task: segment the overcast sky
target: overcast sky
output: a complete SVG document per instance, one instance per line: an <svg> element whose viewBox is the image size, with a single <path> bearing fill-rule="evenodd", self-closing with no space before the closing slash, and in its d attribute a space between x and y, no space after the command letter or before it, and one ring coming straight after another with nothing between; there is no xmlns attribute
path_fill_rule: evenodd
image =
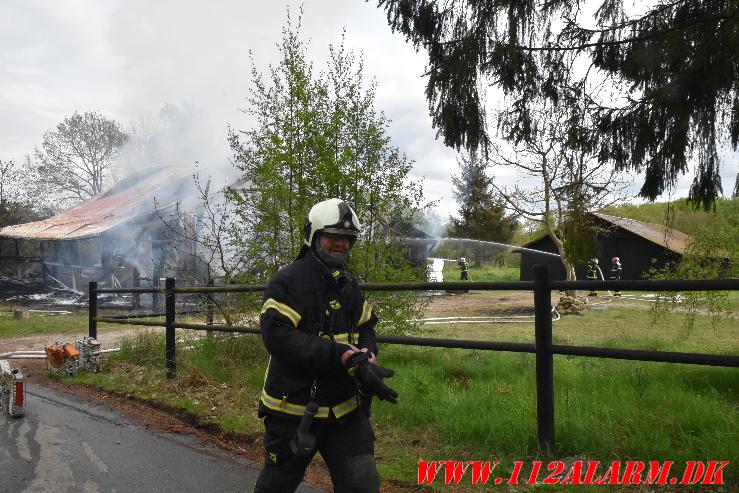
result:
<svg viewBox="0 0 739 493"><path fill-rule="evenodd" d="M277 61L275 43L279 42L289 3L295 16L301 3L278 0L153 0L3 0L0 4L0 159L21 159L41 142L42 134L74 111L97 110L126 124L136 121L152 121L166 103L193 110L183 112L196 120L186 138L191 159L216 168L226 168L230 153L225 139L228 124L240 130L250 125L239 109L243 108L251 79L250 49L260 70ZM418 54L397 34L391 33L383 11L377 8L375 0L305 0L302 33L310 42L309 55L319 69L328 55L327 44L339 42L343 28L347 29L347 45L364 55L366 76L377 80L377 105L392 121L390 132L393 142L415 162L414 177L423 178L427 199L440 200L439 215L444 216L457 209L451 194L450 175L456 172L456 153L435 139L424 94L425 53ZM738 165L735 153L722 167L724 191L731 194ZM678 196L685 195L692 177L687 175L678 185ZM493 170L499 181L511 180L507 171Z"/></svg>

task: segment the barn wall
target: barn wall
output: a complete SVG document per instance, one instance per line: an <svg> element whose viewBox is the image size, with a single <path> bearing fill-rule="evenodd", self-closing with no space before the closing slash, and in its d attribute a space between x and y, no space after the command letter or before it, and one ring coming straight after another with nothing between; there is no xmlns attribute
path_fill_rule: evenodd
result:
<svg viewBox="0 0 739 493"><path fill-rule="evenodd" d="M534 281L534 265L549 265L551 278L554 280L564 280L566 277L566 273L560 258L549 255L541 255L531 252L521 251L520 281ZM529 245L526 248L553 253L558 253L555 245L551 238L547 236Z"/></svg>
<svg viewBox="0 0 739 493"><path fill-rule="evenodd" d="M611 228L605 236L599 236L599 241L601 248L601 252L599 256L599 265L604 275L608 279L612 263L611 259L616 256L620 258L623 270L622 279L637 280L646 278L651 268L664 268L668 263L680 261L681 255L622 228ZM582 266L583 276L586 268Z"/></svg>
<svg viewBox="0 0 739 493"><path fill-rule="evenodd" d="M611 259L616 256L620 258L623 270L621 279L634 280L644 279L650 268L662 268L669 264L679 261L680 255L622 228L612 228L604 235L599 235L600 253L598 257L598 264L606 280L610 278ZM556 257L537 255L533 253L522 251L521 256L520 280L534 281L534 265L549 264L552 280L564 280L566 276L565 270L560 260ZM548 236L526 246L531 249L557 253L554 243ZM578 280L586 279L587 266L583 264L576 267L576 274Z"/></svg>

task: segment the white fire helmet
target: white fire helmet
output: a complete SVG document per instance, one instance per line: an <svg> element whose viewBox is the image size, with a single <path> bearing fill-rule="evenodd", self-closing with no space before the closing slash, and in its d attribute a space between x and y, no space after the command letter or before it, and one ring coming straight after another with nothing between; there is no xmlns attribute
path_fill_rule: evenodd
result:
<svg viewBox="0 0 739 493"><path fill-rule="evenodd" d="M345 235L350 237L350 245L353 245L357 237L361 231L361 225L356 214L346 202L340 199L334 198L317 203L310 209L304 228L305 245L310 247L314 240L316 233L324 232Z"/></svg>
<svg viewBox="0 0 739 493"><path fill-rule="evenodd" d="M613 257L612 259L612 263L616 264L620 264L620 258L618 257Z"/></svg>

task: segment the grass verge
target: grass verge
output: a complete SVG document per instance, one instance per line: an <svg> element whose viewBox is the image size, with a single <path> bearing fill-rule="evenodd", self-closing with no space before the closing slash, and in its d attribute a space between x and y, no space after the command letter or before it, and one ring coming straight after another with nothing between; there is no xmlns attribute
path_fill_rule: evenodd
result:
<svg viewBox="0 0 739 493"><path fill-rule="evenodd" d="M614 460L672 460L677 471L686 460L729 460L725 473L730 489L739 486L739 380L735 369L606 360L556 356L555 360L556 458L577 457L608 462ZM530 461L538 457L536 432L535 367L533 355L393 346L384 346L380 355L382 363L396 370L396 376L389 383L401 393L400 404L375 403L374 414L379 469L386 481L411 486L415 481L418 460L502 460L502 468L509 471L514 460ZM256 416L256 404L268 356L255 336L209 335L197 340L182 340L178 349L178 377L174 381L165 379L163 335L147 331L125 341L120 352L107 360L104 373L78 376L76 380L187 410L213 429L258 437L263 428ZM559 343L739 354L734 319L715 327L702 320L686 338L671 317L650 328L644 308L623 303L602 312L589 311L579 317L566 317L555 323L555 338ZM435 326L428 335L489 340L533 340L533 324L500 324L496 325ZM473 487L467 483L452 490L481 491L483 486ZM539 488L535 491L566 491L555 487ZM618 491L599 485L591 491ZM527 486L509 491L527 491Z"/></svg>
<svg viewBox="0 0 739 493"><path fill-rule="evenodd" d="M30 318L24 319L14 319L8 308L4 309L0 308L0 338L18 337L19 336L63 334L83 334L87 333L88 327L88 315L86 311L84 312L75 311L68 315L44 315L32 313Z"/></svg>

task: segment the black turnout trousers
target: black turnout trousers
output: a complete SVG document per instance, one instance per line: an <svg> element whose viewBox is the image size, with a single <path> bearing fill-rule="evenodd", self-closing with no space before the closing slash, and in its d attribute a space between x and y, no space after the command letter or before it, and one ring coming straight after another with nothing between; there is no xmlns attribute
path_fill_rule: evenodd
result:
<svg viewBox="0 0 739 493"><path fill-rule="evenodd" d="M357 410L340 423L332 419L325 423L314 421L311 431L316 437L316 447L328 467L336 493L378 493L380 481L374 458L374 445L375 437L369 420L362 410ZM306 469L316 452L300 456L293 455L289 444L295 434L299 421L272 415L267 415L264 419L265 464L256 482L255 493L293 493L303 479Z"/></svg>

